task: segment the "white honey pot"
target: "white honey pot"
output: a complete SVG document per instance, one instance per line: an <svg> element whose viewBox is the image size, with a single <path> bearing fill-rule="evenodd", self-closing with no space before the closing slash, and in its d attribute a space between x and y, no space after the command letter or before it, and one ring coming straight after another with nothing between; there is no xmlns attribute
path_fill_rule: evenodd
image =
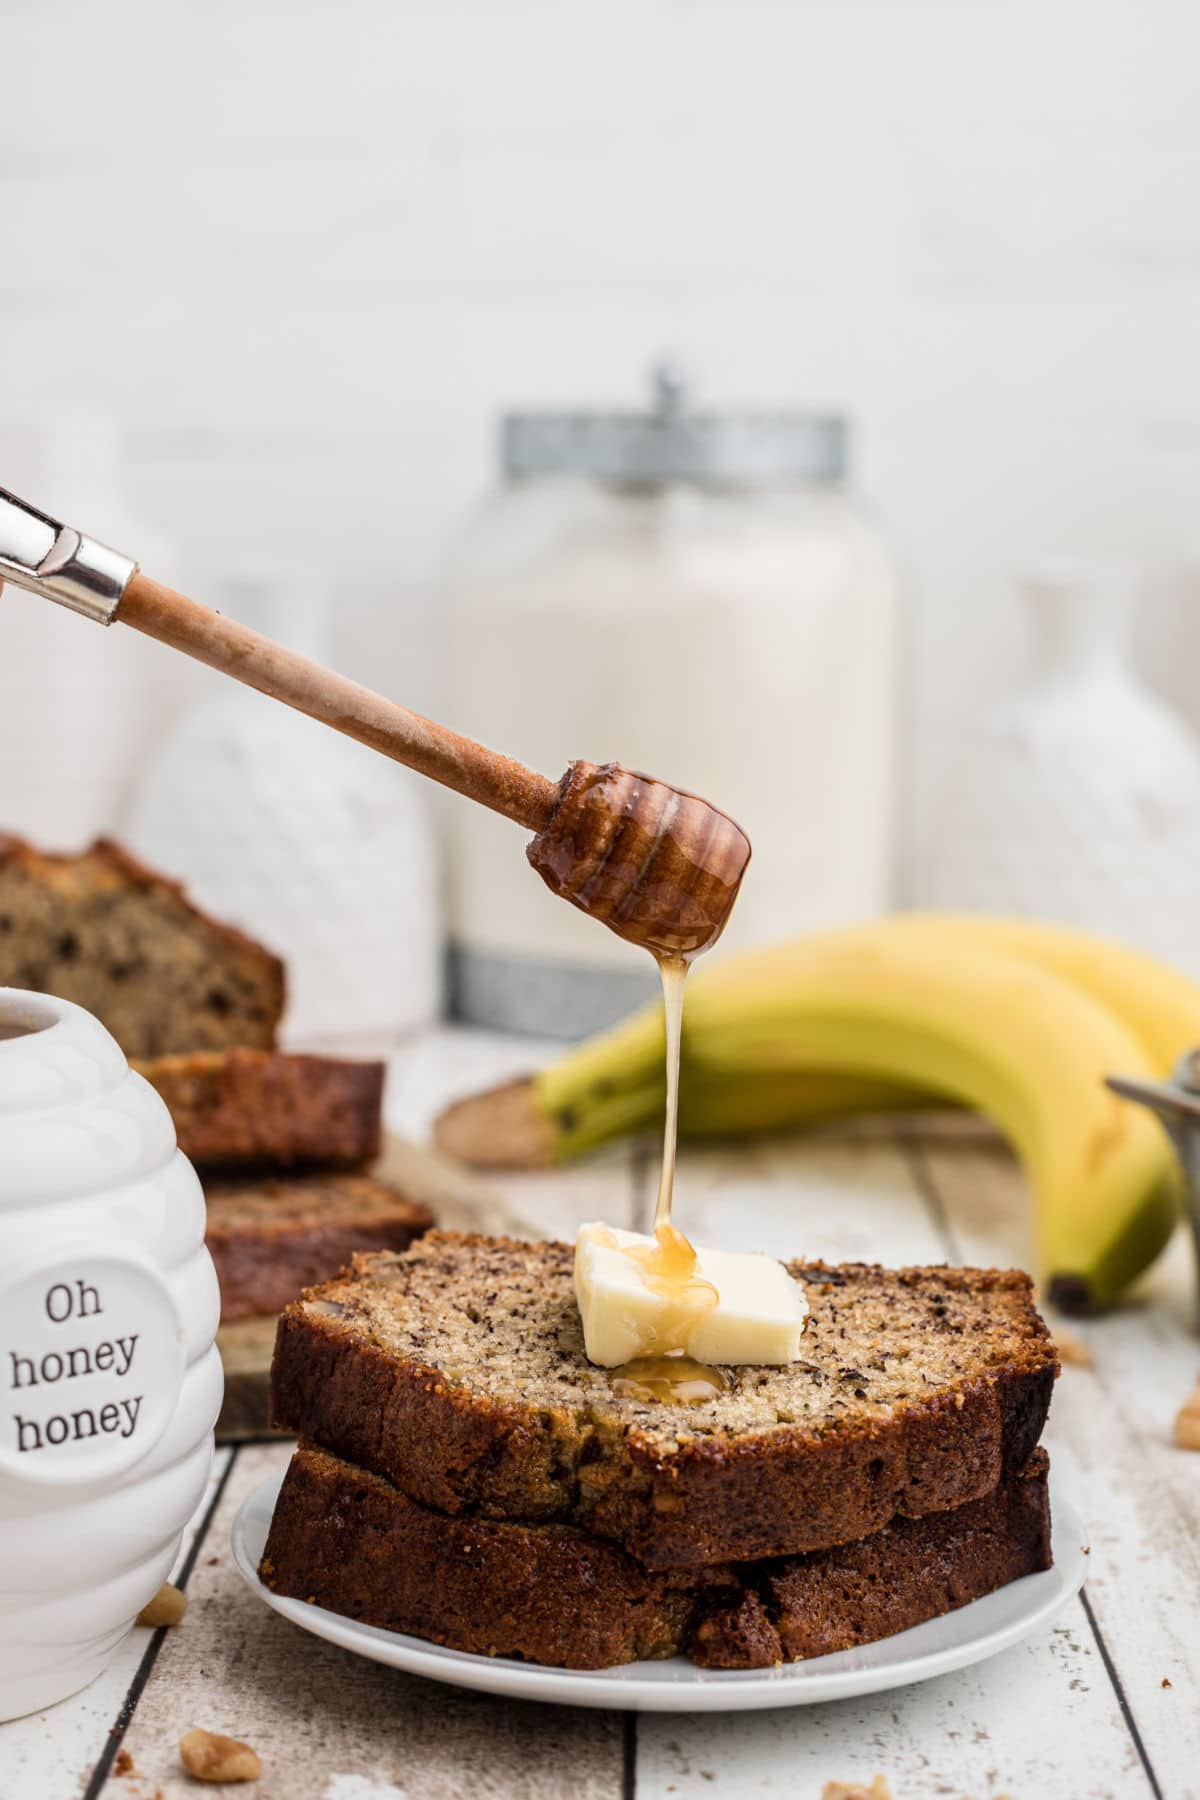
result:
<svg viewBox="0 0 1200 1800"><path fill-rule="evenodd" d="M171 1115L149 1084L132 1072L112 1036L84 1009L57 999L0 987L0 1721L43 1708L80 1689L99 1672L171 1569L185 1525L202 1496L210 1468L223 1379L215 1341L219 1304L215 1273L204 1242L204 1199L196 1173L177 1149Z"/></svg>

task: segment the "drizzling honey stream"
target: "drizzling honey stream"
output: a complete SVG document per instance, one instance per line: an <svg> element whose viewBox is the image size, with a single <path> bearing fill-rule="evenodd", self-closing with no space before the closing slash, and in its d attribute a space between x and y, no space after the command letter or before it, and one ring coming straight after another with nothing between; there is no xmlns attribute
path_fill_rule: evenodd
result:
<svg viewBox="0 0 1200 1800"><path fill-rule="evenodd" d="M699 1274L697 1253L688 1239L672 1222L677 1142L683 1003L688 964L682 956L658 956L664 1003L666 1074L666 1100L662 1159L654 1222L654 1245L629 1247L624 1253L641 1268L643 1282L668 1303L654 1350L614 1370L614 1390L628 1398L674 1404L696 1404L713 1398L729 1385L721 1369L696 1361L685 1353L686 1340L696 1321L718 1304L718 1289Z"/></svg>

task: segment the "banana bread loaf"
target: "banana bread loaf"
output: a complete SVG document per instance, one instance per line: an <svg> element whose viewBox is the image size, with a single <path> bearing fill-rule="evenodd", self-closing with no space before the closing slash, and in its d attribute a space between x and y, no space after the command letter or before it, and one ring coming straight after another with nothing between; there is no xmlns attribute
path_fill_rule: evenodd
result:
<svg viewBox="0 0 1200 1800"><path fill-rule="evenodd" d="M102 840L75 857L44 854L15 837L0 835L0 984L40 991L83 1005L106 1025L128 1056L140 1058L237 1046L272 1048L285 999L283 964L275 955L235 929L212 920L188 901L179 885L151 871L111 841Z"/></svg>
<svg viewBox="0 0 1200 1800"><path fill-rule="evenodd" d="M1026 1276L1017 1272L792 1263L789 1271L806 1289L810 1310L798 1361L783 1367L730 1367L727 1391L700 1405L647 1404L615 1393L611 1373L587 1362L573 1289L571 1245L431 1232L402 1255L356 1256L353 1271L303 1296L281 1315L272 1372L272 1421L391 1481L413 1499L447 1514L573 1523L617 1541L652 1569L677 1568L818 1550L877 1532L898 1514L916 1517L979 1498L1028 1461L1044 1423L1058 1363Z"/></svg>
<svg viewBox="0 0 1200 1800"><path fill-rule="evenodd" d="M207 1207L206 1241L216 1267L221 1295L221 1322L226 1323L258 1315L277 1313L307 1287L343 1270L358 1250L403 1250L432 1224L432 1214L387 1183L368 1176L343 1173L326 1173L265 1180L211 1179L205 1183Z"/></svg>
<svg viewBox="0 0 1200 1800"><path fill-rule="evenodd" d="M716 1669L767 1666L878 1640L956 1608L1051 1562L1046 1453L1042 1452L978 1500L918 1519L898 1519L865 1540L807 1555L748 1565L651 1572L612 1542L562 1523L530 1525L446 1516L412 1501L387 1481L303 1444L292 1460L279 1496L260 1568L261 1579L275 1591L387 1629L409 1633L460 1650L574 1668L601 1667L686 1652L697 1662Z"/></svg>
<svg viewBox="0 0 1200 1800"><path fill-rule="evenodd" d="M384 1063L243 1049L158 1058L135 1064L166 1102L174 1120L180 1149L199 1167L291 1167L303 1164L355 1166L380 1154Z"/></svg>

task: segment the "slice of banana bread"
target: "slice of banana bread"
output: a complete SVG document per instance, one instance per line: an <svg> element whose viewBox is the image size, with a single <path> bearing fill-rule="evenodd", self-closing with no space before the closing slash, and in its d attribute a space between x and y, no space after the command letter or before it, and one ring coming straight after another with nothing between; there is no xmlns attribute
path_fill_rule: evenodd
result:
<svg viewBox="0 0 1200 1800"><path fill-rule="evenodd" d="M355 1166L380 1154L385 1063L237 1048L141 1061L135 1065L166 1102L174 1120L180 1149L199 1167L291 1167L303 1164Z"/></svg>
<svg viewBox="0 0 1200 1800"><path fill-rule="evenodd" d="M836 1548L768 1562L654 1573L612 1542L565 1524L531 1525L450 1517L422 1506L384 1480L311 1446L301 1446L291 1461L275 1510L259 1573L272 1590L384 1628L416 1635L459 1650L574 1668L595 1668L686 1652L697 1662L713 1668L758 1668L875 1641L956 1608L1051 1563L1046 1454L1037 1450L1023 1472L1007 1476L981 1499L919 1519L897 1519L871 1537Z"/></svg>
<svg viewBox="0 0 1200 1800"><path fill-rule="evenodd" d="M44 992L81 1004L100 1018L130 1057L148 1058L183 1051L273 1046L285 999L283 964L275 955L235 929L211 919L188 901L179 885L150 870L112 842L102 840L77 856L48 855L16 838L0 835L0 984Z"/></svg>
<svg viewBox="0 0 1200 1800"><path fill-rule="evenodd" d="M610 1373L587 1362L573 1286L571 1246L432 1232L403 1254L356 1257L352 1272L300 1298L280 1318L272 1374L273 1422L389 1479L414 1499L445 1512L532 1522L563 1519L620 1542L650 1568L675 1568L822 1549L878 1531L897 1514L919 1516L976 1499L1028 1460L1042 1429L1058 1364L1026 1276L1018 1272L792 1263L789 1272L805 1286L810 1309L799 1361L783 1367L730 1367L727 1392L696 1406L649 1404L615 1394Z"/></svg>
<svg viewBox="0 0 1200 1800"><path fill-rule="evenodd" d="M206 1241L221 1285L221 1323L278 1312L306 1288L345 1269L356 1251L404 1250L433 1223L431 1213L387 1183L368 1176L343 1173L326 1173L265 1180L210 1180L205 1183L207 1207Z"/></svg>

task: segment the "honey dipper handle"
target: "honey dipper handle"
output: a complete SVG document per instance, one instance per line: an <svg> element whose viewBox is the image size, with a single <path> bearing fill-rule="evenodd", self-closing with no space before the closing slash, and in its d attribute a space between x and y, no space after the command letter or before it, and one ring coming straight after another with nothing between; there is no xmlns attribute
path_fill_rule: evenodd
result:
<svg viewBox="0 0 1200 1800"><path fill-rule="evenodd" d="M115 620L190 656L314 718L536 832L544 830L558 798L558 784L503 754L497 753L312 662L240 624L169 589L137 570L131 575L115 613Z"/></svg>

